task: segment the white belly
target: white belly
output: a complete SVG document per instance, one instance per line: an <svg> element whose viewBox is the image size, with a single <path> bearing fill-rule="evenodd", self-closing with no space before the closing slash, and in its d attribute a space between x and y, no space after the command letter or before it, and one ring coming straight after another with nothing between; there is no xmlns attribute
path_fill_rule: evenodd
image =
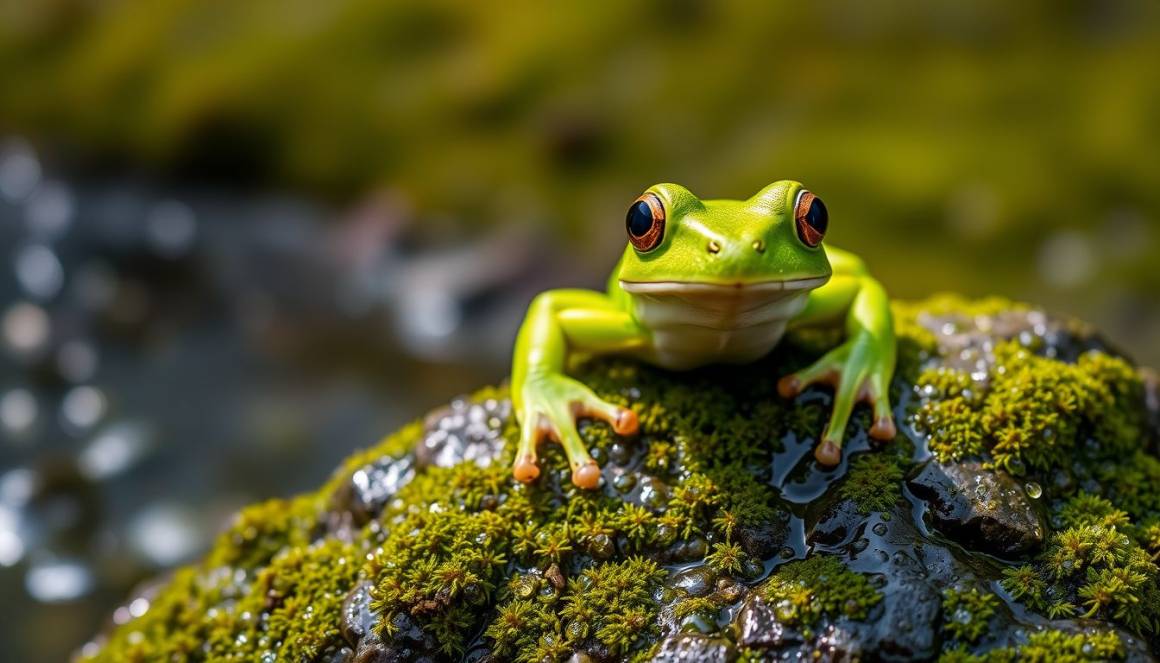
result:
<svg viewBox="0 0 1160 663"><path fill-rule="evenodd" d="M805 308L810 289L824 283L823 279L790 283L770 283L736 286L675 283L621 283L633 299L635 316L652 332L652 341L644 359L670 370L683 370L714 363L749 363L769 353L783 337L788 322Z"/></svg>

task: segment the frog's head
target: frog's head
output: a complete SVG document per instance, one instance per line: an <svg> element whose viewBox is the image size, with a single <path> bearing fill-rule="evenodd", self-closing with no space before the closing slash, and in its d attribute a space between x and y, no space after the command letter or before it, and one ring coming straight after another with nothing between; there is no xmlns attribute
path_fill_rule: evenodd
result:
<svg viewBox="0 0 1160 663"><path fill-rule="evenodd" d="M776 290L807 290L825 284L832 272L822 244L829 217L823 202L797 182L781 181L769 185L747 200L701 200L683 187L675 184L660 184L650 188L629 207L626 222L630 242L621 261L618 277L628 290L682 289L741 290L758 288Z"/></svg>

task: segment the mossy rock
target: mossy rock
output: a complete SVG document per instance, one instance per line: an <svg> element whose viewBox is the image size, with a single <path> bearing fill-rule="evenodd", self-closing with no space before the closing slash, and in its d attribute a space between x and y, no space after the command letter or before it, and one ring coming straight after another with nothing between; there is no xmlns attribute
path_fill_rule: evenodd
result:
<svg viewBox="0 0 1160 663"><path fill-rule="evenodd" d="M753 365L674 374L617 359L584 362L574 372L603 396L637 410L643 432L635 439L618 438L604 423L583 422L581 430L605 474L600 491L575 490L560 450L547 447L538 484L518 485L509 472L518 433L503 389L487 389L418 421L350 459L319 492L246 508L201 563L182 569L134 604L133 616L86 646L78 658L88 661L322 661L334 663L423 660L534 661L861 659L1030 660L1150 660L1160 649L1160 460L1156 455L1155 384L1082 325L1001 300L968 301L946 297L896 307L901 361L891 390L901 430L894 442L871 445L868 413L860 410L849 425L846 459L836 468L818 467L810 452L829 411L829 393L814 389L789 402L776 396L776 378L810 361L835 340L825 334L797 335L766 360ZM950 481L939 489L911 492L915 478L936 465ZM947 508L934 518L940 500L957 500L971 519ZM1003 486L997 495L970 488L988 482ZM1004 518L1004 508L1035 511Z"/></svg>

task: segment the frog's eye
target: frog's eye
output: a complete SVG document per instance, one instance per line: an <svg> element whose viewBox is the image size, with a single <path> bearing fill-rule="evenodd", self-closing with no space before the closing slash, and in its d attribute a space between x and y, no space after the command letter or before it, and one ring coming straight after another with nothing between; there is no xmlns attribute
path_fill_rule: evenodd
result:
<svg viewBox="0 0 1160 663"><path fill-rule="evenodd" d="M795 204L795 223L797 235L804 244L811 248L817 248L821 243L828 226L828 212L822 200L810 192L803 189L798 195Z"/></svg>
<svg viewBox="0 0 1160 663"><path fill-rule="evenodd" d="M659 246L663 238L665 223L665 210L658 196L647 192L635 200L628 210L626 217L626 227L630 242L638 252L648 252Z"/></svg>

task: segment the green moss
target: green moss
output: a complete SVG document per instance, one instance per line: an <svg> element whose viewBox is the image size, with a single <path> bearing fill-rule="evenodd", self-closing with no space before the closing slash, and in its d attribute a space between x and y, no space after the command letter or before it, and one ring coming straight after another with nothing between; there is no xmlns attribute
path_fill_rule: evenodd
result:
<svg viewBox="0 0 1160 663"><path fill-rule="evenodd" d="M1027 642L1018 646L998 648L979 654L973 654L962 645L946 652L939 659L940 663L1013 663L1017 662L1040 663L1075 663L1124 660L1126 653L1122 640L1114 631L1098 631L1087 633L1072 633L1056 630L1045 630L1033 633L1027 637Z"/></svg>
<svg viewBox="0 0 1160 663"><path fill-rule="evenodd" d="M1117 462L1106 462L1095 466L1094 474L1106 496L1135 519L1145 519L1160 514L1160 460L1141 449Z"/></svg>
<svg viewBox="0 0 1160 663"><path fill-rule="evenodd" d="M1034 564L1006 570L1002 584L1014 598L1052 618L1079 616L1086 618L1102 618L1117 622L1141 634L1155 633L1160 626L1160 590L1155 586L1160 573L1150 552L1144 549L1115 524L1123 515L1104 501L1080 495L1063 508L1067 519L1075 524L1051 535L1047 548Z"/></svg>
<svg viewBox="0 0 1160 663"><path fill-rule="evenodd" d="M974 588L966 589L952 587L943 591L944 629L952 639L966 643L976 643L988 630L990 620L1001 600L995 594Z"/></svg>
<svg viewBox="0 0 1160 663"><path fill-rule="evenodd" d="M1124 361L1096 351L1085 353L1073 364L1037 355L1011 340L994 346L994 363L984 380L974 380L967 374L942 367L927 369L919 375L917 387L924 400L915 417L915 424L929 435L931 452L945 461L983 455L996 465L1016 474L1023 474L1028 467L1043 471L1070 465L1069 458L1090 438L1099 441L1099 453L1113 458L1133 451L1141 438L1141 382L1137 372Z"/></svg>
<svg viewBox="0 0 1160 663"><path fill-rule="evenodd" d="M773 609L779 620L791 625L801 627L809 638L810 629L824 617L833 618L845 616L855 619L865 619L871 609L882 599L882 595L872 587L866 577L847 568L834 557L817 555L804 560L791 562L779 568L759 589L762 597Z"/></svg>
<svg viewBox="0 0 1160 663"><path fill-rule="evenodd" d="M1129 518L1126 512L1117 508L1108 500L1099 496L1086 493L1081 493L1066 502L1060 509L1059 518L1062 525L1066 527L1074 527L1097 526L1108 528L1126 528L1129 523Z"/></svg>
<svg viewBox="0 0 1160 663"><path fill-rule="evenodd" d="M875 453L860 454L851 462L849 471L844 481L839 485L838 493L841 498L853 501L861 513L866 514L891 510L901 497L901 481L904 474L896 456L887 452Z"/></svg>
<svg viewBox="0 0 1160 663"><path fill-rule="evenodd" d="M267 564L281 550L308 544L316 532L322 509L321 501L312 495L286 500L274 499L247 507L235 516L230 526L218 539L206 560L207 567L231 567L246 570L259 568Z"/></svg>
<svg viewBox="0 0 1160 663"><path fill-rule="evenodd" d="M348 592L357 583L366 553L361 546L331 539L315 545L289 549L256 574L247 594L228 609L220 611L221 617L206 643L211 659L243 661L256 661L272 654L278 660L314 660L329 649L337 649L343 641L339 629L342 606Z"/></svg>
<svg viewBox="0 0 1160 663"><path fill-rule="evenodd" d="M562 592L539 578L517 577L511 584L499 606L496 617L483 634L492 643L495 654L502 658L528 663L559 660L589 638L594 638L615 655L623 655L651 644L656 634L657 604L653 597L666 573L653 562L638 558L631 558L623 562L603 564L587 568L577 577L569 579Z"/></svg>
<svg viewBox="0 0 1160 663"><path fill-rule="evenodd" d="M743 572L747 556L743 549L735 543L723 542L713 543L712 550L705 558L706 564L720 573L737 575Z"/></svg>

